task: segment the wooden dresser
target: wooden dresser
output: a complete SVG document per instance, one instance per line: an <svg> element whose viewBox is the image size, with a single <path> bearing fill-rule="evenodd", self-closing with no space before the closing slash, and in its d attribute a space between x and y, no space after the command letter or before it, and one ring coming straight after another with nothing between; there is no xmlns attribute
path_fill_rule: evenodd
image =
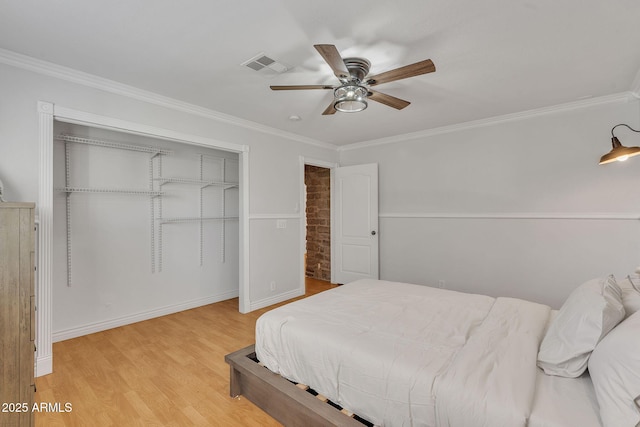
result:
<svg viewBox="0 0 640 427"><path fill-rule="evenodd" d="M35 203L0 203L0 405L0 427L34 426L34 417L32 410L34 399L34 364L35 314L34 281L35 242L34 215Z"/></svg>

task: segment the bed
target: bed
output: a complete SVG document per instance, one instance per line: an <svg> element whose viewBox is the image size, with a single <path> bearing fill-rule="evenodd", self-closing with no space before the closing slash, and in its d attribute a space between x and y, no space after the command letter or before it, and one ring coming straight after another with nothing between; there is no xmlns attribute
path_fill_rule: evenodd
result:
<svg viewBox="0 0 640 427"><path fill-rule="evenodd" d="M245 396L286 425L405 426L460 427L464 426L509 427L602 427L600 408L593 383L586 368L573 378L546 374L539 366L538 353L552 325L559 314L548 306L513 298L495 298L397 282L360 280L275 309L264 314L256 322L256 345L227 356L231 369L231 394Z"/></svg>

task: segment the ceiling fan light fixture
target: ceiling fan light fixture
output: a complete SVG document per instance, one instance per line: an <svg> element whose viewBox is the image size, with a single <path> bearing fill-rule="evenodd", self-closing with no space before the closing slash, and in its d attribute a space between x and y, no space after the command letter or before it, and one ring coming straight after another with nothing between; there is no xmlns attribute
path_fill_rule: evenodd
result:
<svg viewBox="0 0 640 427"><path fill-rule="evenodd" d="M364 87L353 83L349 83L338 87L334 91L334 107L337 111L350 113L363 111L367 108L368 104L366 99L369 91Z"/></svg>
<svg viewBox="0 0 640 427"><path fill-rule="evenodd" d="M424 60L375 75L369 76L371 64L367 59L356 57L343 58L334 44L316 44L314 47L331 69L340 82L340 86L336 87L331 85L273 85L269 87L273 90L300 90L323 89L334 91L334 98L322 113L323 116L332 115L339 111L350 113L362 111L367 108L369 99L397 110L401 110L408 106L411 102L371 89L369 87L430 73L436 71L435 66L430 59Z"/></svg>

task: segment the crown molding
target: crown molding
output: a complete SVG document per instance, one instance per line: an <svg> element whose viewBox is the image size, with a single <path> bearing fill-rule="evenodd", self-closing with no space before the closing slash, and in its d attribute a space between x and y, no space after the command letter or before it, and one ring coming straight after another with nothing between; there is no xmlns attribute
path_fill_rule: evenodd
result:
<svg viewBox="0 0 640 427"><path fill-rule="evenodd" d="M567 111L599 105L640 99L640 69L638 72L629 91L610 95L498 116L410 133L372 140L358 142L341 146L288 132L185 102L87 73L0 48L0 63L96 89L194 115L305 144L332 150L343 151L396 143L443 134L479 128L563 111Z"/></svg>
<svg viewBox="0 0 640 427"><path fill-rule="evenodd" d="M402 142L444 134L484 127L546 115L559 112L575 110L595 106L613 103L624 102L628 102L639 98L636 92L629 91L621 93L594 98L587 99L546 107L498 116L441 127L410 133L372 140L359 142L338 147L338 151L352 150Z"/></svg>
<svg viewBox="0 0 640 427"><path fill-rule="evenodd" d="M85 86L167 108L195 115L259 132L327 149L338 150L336 145L284 131L209 109L144 90L128 85L39 59L0 48L0 63Z"/></svg>

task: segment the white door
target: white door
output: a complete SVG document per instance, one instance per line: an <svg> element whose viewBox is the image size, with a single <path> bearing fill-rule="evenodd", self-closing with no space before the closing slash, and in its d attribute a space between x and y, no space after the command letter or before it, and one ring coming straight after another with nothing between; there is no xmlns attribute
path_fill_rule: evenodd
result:
<svg viewBox="0 0 640 427"><path fill-rule="evenodd" d="M366 278L379 279L378 254L378 171L377 164L361 165L337 168L333 169L334 175L334 195L333 200L335 217L334 238L334 256L332 256L332 282L344 284L359 279Z"/></svg>

